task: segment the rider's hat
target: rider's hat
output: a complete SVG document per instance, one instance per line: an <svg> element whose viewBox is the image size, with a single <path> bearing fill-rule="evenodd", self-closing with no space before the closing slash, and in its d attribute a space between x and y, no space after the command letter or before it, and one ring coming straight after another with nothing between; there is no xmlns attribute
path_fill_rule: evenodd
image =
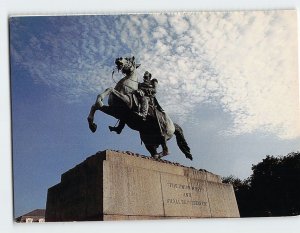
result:
<svg viewBox="0 0 300 233"><path fill-rule="evenodd" d="M150 72L146 71L144 74L144 78L147 77L149 77L151 80L151 76L152 76Z"/></svg>

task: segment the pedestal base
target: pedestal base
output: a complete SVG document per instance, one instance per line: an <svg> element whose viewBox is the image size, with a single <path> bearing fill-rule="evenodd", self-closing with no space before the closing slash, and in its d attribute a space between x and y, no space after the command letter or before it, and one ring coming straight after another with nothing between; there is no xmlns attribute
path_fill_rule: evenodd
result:
<svg viewBox="0 0 300 233"><path fill-rule="evenodd" d="M158 161L148 157L129 153L106 150L98 153L88 158L83 162L62 175L60 183L48 189L46 212L46 221L78 221L111 220L152 219L177 218L183 219L190 218L235 217L240 217L233 189L230 184L223 184L219 176L208 172L186 167L166 161Z"/></svg>

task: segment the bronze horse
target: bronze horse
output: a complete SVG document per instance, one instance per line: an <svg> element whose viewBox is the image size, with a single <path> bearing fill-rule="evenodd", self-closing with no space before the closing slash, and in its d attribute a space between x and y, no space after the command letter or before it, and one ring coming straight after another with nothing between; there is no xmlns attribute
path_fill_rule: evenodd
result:
<svg viewBox="0 0 300 233"><path fill-rule="evenodd" d="M134 97L135 93L138 88L138 81L136 73L136 69L141 65L136 63L134 57L128 58L121 58L123 57L115 59L116 68L124 74L124 77L116 84L115 88L107 88L103 93L98 95L95 103L91 108L88 119L89 126L92 132L96 132L97 126L94 122L94 115L97 109L120 120L128 125L131 129L139 131L141 139L147 149L153 158L160 158L169 154L166 142L175 134L178 146L188 159L192 160L193 159L188 145L184 137L183 132L180 126L172 121L168 115L164 112L159 111L154 108L150 111L145 121L133 111L136 107L136 102ZM108 94L108 106L104 105L102 101ZM157 153L157 148L161 145L162 147L162 152Z"/></svg>

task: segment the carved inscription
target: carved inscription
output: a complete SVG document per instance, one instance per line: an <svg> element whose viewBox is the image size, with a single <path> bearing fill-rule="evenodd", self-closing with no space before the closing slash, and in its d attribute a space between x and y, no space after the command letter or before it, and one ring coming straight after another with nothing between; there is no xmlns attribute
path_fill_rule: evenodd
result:
<svg viewBox="0 0 300 233"><path fill-rule="evenodd" d="M190 200L178 199L167 199L167 203L170 204L181 204L196 205L206 206L207 204L207 202L203 201Z"/></svg>
<svg viewBox="0 0 300 233"><path fill-rule="evenodd" d="M169 182L168 181L167 186L169 189L173 189L177 191L181 191L179 197L177 198L167 198L166 201L167 204L184 205L190 205L195 206L193 205L203 206L207 206L207 202L205 201L199 200L195 200L193 196L193 192L203 192L204 190L204 188L199 184L189 185L177 183L173 183ZM180 197L181 194L181 199Z"/></svg>
<svg viewBox="0 0 300 233"><path fill-rule="evenodd" d="M168 187L176 189L191 190L199 192L203 191L203 188L198 186L188 185L182 184L170 183L171 182L167 183Z"/></svg>

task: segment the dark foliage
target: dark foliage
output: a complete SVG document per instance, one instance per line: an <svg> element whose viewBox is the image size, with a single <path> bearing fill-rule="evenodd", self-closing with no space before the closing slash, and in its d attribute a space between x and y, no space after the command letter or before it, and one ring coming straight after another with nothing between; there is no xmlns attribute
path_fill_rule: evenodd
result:
<svg viewBox="0 0 300 233"><path fill-rule="evenodd" d="M223 178L223 183L231 183L234 188L240 212L241 217L277 216L285 216L300 215L300 152L296 153L291 153L286 156L282 157L267 156L262 162L252 166L253 174L247 179L243 181L235 177L231 176Z"/></svg>

